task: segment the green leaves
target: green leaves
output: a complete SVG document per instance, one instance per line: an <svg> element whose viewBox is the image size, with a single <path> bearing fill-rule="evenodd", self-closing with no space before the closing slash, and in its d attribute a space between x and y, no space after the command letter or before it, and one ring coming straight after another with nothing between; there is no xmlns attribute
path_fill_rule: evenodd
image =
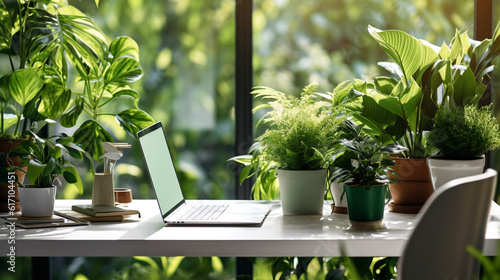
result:
<svg viewBox="0 0 500 280"><path fill-rule="evenodd" d="M71 97L71 92L69 89L55 86L53 85L47 85L42 92L41 97L42 102L39 106L38 111L42 114L48 118L54 119L64 112L68 105L70 101Z"/></svg>
<svg viewBox="0 0 500 280"><path fill-rule="evenodd" d="M105 51L107 40L105 36L94 23L90 19L75 8L71 6L67 6L59 9L58 24L57 34L56 38L62 42L66 55L75 67L80 75L86 76L90 73L96 73L100 64L105 58Z"/></svg>
<svg viewBox="0 0 500 280"><path fill-rule="evenodd" d="M43 74L40 70L33 68L25 68L10 73L3 77L3 78L7 79L5 83L8 83L8 89L10 94L14 99L17 102L22 106L24 106L30 101L37 96L38 92L40 91L44 84Z"/></svg>
<svg viewBox="0 0 500 280"><path fill-rule="evenodd" d="M371 36L379 43L382 48L398 65L401 68L402 74L406 82L408 82L410 78L420 67L422 59L422 47L420 42L412 36L402 31L395 30L387 31L383 31L368 25L368 30Z"/></svg>
<svg viewBox="0 0 500 280"><path fill-rule="evenodd" d="M81 125L74 134L75 143L80 144L82 148L90 154L93 159L99 160L101 155L103 154L103 150L101 144L103 142L113 142L112 136L97 122L92 120L88 120Z"/></svg>
<svg viewBox="0 0 500 280"><path fill-rule="evenodd" d="M137 137L137 132L153 124L154 124L154 120L146 112L139 109L131 109L120 112L116 115L116 119L124 130L128 132L132 137Z"/></svg>
<svg viewBox="0 0 500 280"><path fill-rule="evenodd" d="M60 120L60 124L65 127L69 128L75 126L78 118L82 112L84 108L84 100L82 97L78 96L74 99L74 104L69 111L68 111L61 116Z"/></svg>

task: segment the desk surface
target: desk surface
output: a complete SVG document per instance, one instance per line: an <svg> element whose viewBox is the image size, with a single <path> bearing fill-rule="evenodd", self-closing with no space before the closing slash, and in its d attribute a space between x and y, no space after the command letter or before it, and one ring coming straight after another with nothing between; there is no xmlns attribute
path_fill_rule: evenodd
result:
<svg viewBox="0 0 500 280"><path fill-rule="evenodd" d="M205 256L230 256L247 257L260 256L264 257L277 256L341 256L340 248L343 247L348 256L400 256L414 224L415 215L386 212L384 218L385 229L367 231L351 229L347 214L331 214L329 202L325 201L323 216L283 216L279 202L256 202L273 204L271 211L261 227L232 227L164 226L155 200L135 200L128 208L141 210L142 218L120 223L93 223L88 226L36 229L28 230L17 228L15 232L15 247L17 256ZM497 245L500 240L500 207L493 203L490 221L488 225L483 253L487 255L497 255ZM5 225L0 225L0 252L5 255L10 246L7 241L9 232ZM56 200L56 209L68 209L75 204L90 204L90 200Z"/></svg>

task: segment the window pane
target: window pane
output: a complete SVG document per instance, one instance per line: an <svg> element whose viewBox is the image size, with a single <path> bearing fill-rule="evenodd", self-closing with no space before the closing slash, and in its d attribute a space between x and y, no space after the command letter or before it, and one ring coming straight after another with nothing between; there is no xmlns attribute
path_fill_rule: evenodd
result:
<svg viewBox="0 0 500 280"><path fill-rule="evenodd" d="M270 86L285 92L299 92L302 87L313 81L318 82L323 91L329 91L341 81L357 78L370 78L381 74L389 75L382 67L377 66L377 62L388 59L386 55L367 31L368 24L380 29L398 29L440 46L445 40L448 45L457 28L461 30L469 30L469 36L472 37L474 1L462 0L458 1L450 0L427 1L413 0L318 0L256 0L254 16L254 31L255 53L254 59L255 75L255 84Z"/></svg>
<svg viewBox="0 0 500 280"><path fill-rule="evenodd" d="M226 167L227 161L234 154L234 119L233 115L234 101L234 0L216 1L164 1L154 0L132 1L110 0L100 2L98 10L92 1L74 1L73 4L89 14L110 39L120 36L129 36L136 40L140 48L140 60L144 72L142 79L132 86L141 94L140 107L146 111L157 121L161 121L167 133L185 196L190 199L197 198L232 198L234 191L234 173ZM124 140L134 145L128 152L129 157L120 159L116 171L115 186L138 188L134 190L134 198L152 198L152 191L143 161L138 142L128 136ZM115 135L125 136L118 128Z"/></svg>

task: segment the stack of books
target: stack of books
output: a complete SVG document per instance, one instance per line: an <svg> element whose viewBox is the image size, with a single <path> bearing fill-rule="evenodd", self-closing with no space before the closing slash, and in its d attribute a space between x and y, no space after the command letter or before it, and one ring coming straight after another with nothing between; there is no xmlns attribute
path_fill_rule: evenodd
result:
<svg viewBox="0 0 500 280"><path fill-rule="evenodd" d="M140 219L140 212L137 210L129 209L125 209L120 207L104 205L73 205L71 210L59 211L57 212L73 217L91 222L120 222L129 217L133 215L137 215Z"/></svg>

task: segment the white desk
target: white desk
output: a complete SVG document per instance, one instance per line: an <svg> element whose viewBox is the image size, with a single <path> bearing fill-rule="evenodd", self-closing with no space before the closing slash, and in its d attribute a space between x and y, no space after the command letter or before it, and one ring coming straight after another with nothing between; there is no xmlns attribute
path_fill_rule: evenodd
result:
<svg viewBox="0 0 500 280"><path fill-rule="evenodd" d="M273 204L272 210L261 227L215 227L165 226L161 220L158 207L155 200L135 200L129 208L141 210L142 218L134 221L119 223L94 223L88 226L38 229L16 229L16 256L105 256L109 257L120 256L222 256L248 257L293 256L340 256L340 246L344 247L348 256L352 257L369 256L400 256L413 226L415 215L401 214L386 212L384 218L385 229L371 231L351 230L347 215L339 214L330 215L330 202L325 202L323 216L283 216L279 202L258 202ZM497 245L500 240L500 207L494 203L492 210L492 216L488 225L483 253L487 255L497 255ZM0 225L0 253L5 256L10 245L7 242L8 232L5 225ZM90 204L89 200L56 200L56 209L68 209L74 204Z"/></svg>

